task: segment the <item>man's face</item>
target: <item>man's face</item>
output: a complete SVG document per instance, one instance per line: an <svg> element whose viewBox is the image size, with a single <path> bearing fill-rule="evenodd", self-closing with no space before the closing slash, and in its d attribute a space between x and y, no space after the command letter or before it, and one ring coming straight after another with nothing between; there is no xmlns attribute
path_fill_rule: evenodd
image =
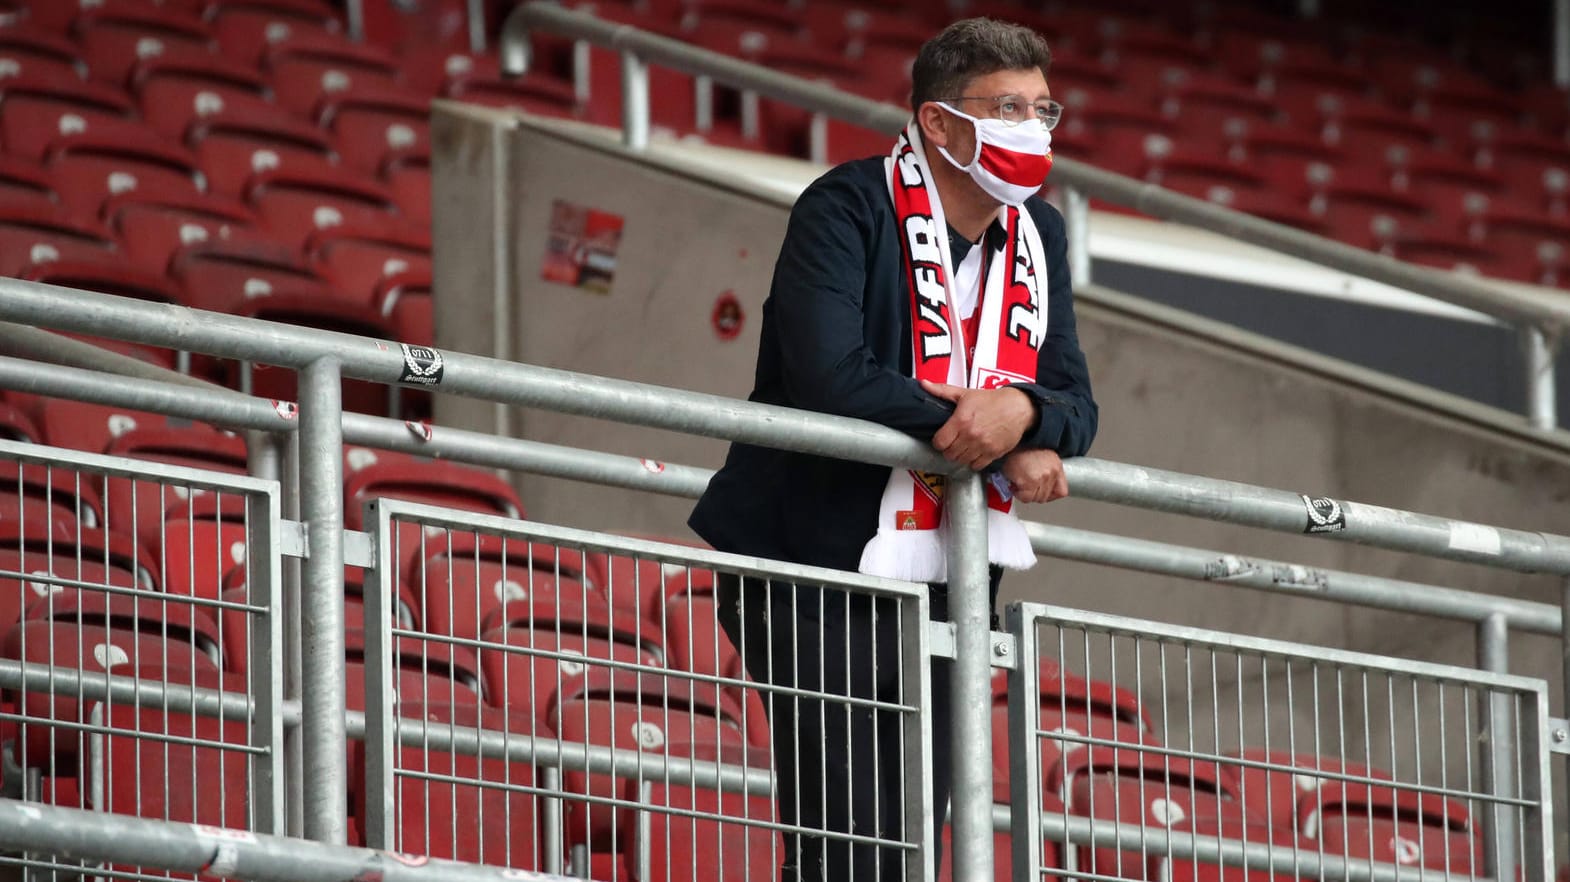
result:
<svg viewBox="0 0 1570 882"><path fill-rule="evenodd" d="M946 103L963 112L979 119L996 117L998 104L992 99L1008 95L1019 96L1029 103L1044 102L1050 98L1050 91L1040 68L1000 71L972 78L959 96L950 97ZM934 143L947 149L957 162L967 163L975 156L976 146L974 127L968 121L942 111L943 126L942 137L933 137Z"/></svg>

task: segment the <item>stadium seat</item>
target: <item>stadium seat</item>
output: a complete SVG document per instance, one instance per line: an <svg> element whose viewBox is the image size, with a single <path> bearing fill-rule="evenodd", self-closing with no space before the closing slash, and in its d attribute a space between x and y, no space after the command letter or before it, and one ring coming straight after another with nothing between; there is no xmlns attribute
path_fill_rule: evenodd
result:
<svg viewBox="0 0 1570 882"><path fill-rule="evenodd" d="M93 220L68 216L63 210L34 208L18 205L0 205L0 275L16 276L24 266L52 260L92 260L99 257L111 256L118 250L112 234Z"/></svg>
<svg viewBox="0 0 1570 882"><path fill-rule="evenodd" d="M516 626L497 625L482 634L481 664L488 690L488 701L495 706L528 710L543 718L560 690L588 669L609 669L608 662L657 668L661 661L650 646L640 644L634 634L618 634L599 622L585 621L600 616L572 616L540 606L528 610L537 616L531 620L525 616Z"/></svg>
<svg viewBox="0 0 1570 882"><path fill-rule="evenodd" d="M315 119L323 102L364 87L395 87L399 81L398 66L395 59L380 49L323 32L295 33L266 47L263 65L272 83L276 99L283 107Z"/></svg>
<svg viewBox="0 0 1570 882"><path fill-rule="evenodd" d="M212 191L227 196L239 197L245 194L248 182L262 175L297 168L329 173L336 168L337 155L329 137L319 129L276 105L254 98L245 99L229 98L223 108L192 121L186 133Z"/></svg>
<svg viewBox="0 0 1570 882"><path fill-rule="evenodd" d="M1315 794L1326 787L1345 782L1349 777L1394 780L1388 771L1336 757L1258 748L1250 748L1233 752L1229 755L1245 762L1233 765L1238 783L1238 796L1245 810L1282 829L1297 830L1302 808L1315 800Z"/></svg>
<svg viewBox="0 0 1570 882"><path fill-rule="evenodd" d="M0 460L0 498L6 507L0 510L0 520L10 519L22 499L32 499L57 509L57 513L88 527L104 527L106 513L101 491L103 480L100 476L80 473L65 466L48 467L37 463L24 464L13 460ZM26 415L19 410L13 410L13 416L26 421Z"/></svg>
<svg viewBox="0 0 1570 882"><path fill-rule="evenodd" d="M377 173L389 152L414 148L429 149L429 126L430 104L428 100L411 94L408 89L377 90L368 88L325 101L320 110L318 124L332 132L346 163L372 174Z"/></svg>
<svg viewBox="0 0 1570 882"><path fill-rule="evenodd" d="M393 652L396 659L392 685L395 702L477 704L483 701L482 679L474 651L469 647L406 636L396 636ZM349 710L365 711L365 631L345 630L346 666L346 703Z"/></svg>
<svg viewBox="0 0 1570 882"><path fill-rule="evenodd" d="M206 51L212 46L212 34L199 18L164 9L152 4L117 3L84 8L72 25L92 76L108 84L124 87L133 68L144 59L181 50Z"/></svg>
<svg viewBox="0 0 1570 882"><path fill-rule="evenodd" d="M520 540L509 541L497 535L466 533L443 533L427 541L407 571L407 583L422 599L423 619L427 632L473 640L481 636L482 624L511 601L539 601L555 607L573 608L587 598L604 603L596 590L583 580L583 556L573 551Z"/></svg>
<svg viewBox="0 0 1570 882"><path fill-rule="evenodd" d="M185 49L148 57L138 62L128 77L130 88L137 96L144 121L156 132L174 141L185 141L187 131L194 121L220 111L232 102L265 101L269 98L266 83L251 66L207 51Z"/></svg>
<svg viewBox="0 0 1570 882"><path fill-rule="evenodd" d="M37 163L16 156L0 155L0 204L38 212L51 212L59 207L59 198L54 189L52 180Z"/></svg>
<svg viewBox="0 0 1570 882"><path fill-rule="evenodd" d="M32 419L24 412L9 402L0 400L0 438L13 441L36 442L42 436Z"/></svg>
<svg viewBox="0 0 1570 882"><path fill-rule="evenodd" d="M93 260L52 260L28 264L17 271L16 277L32 281L157 303L182 304L184 299L183 290L162 274L126 264L124 260L104 257Z"/></svg>
<svg viewBox="0 0 1570 882"><path fill-rule="evenodd" d="M740 723L742 708L726 695L717 706L702 701L690 681L653 674L609 670L591 665L583 675L564 685L553 703L547 722L567 743L603 745L622 755L655 754L690 759L703 750L712 755L726 748L745 749L746 738ZM591 851L612 851L616 842L615 828L633 823L625 807L571 800L573 794L637 802L637 781L571 771L563 773L562 786L569 799L565 820L565 831L569 844L587 844Z"/></svg>
<svg viewBox="0 0 1570 882"><path fill-rule="evenodd" d="M342 29L337 13L323 4L313 3L257 2L253 0L239 0L232 2L213 4L208 13L221 53L246 64L260 65L270 47L302 35L329 36L339 34Z"/></svg>
<svg viewBox="0 0 1570 882"><path fill-rule="evenodd" d="M284 245L254 236L232 236L227 239L210 239L182 246L170 260L170 274L184 286L188 303L195 308L221 312L237 311L253 299L273 297L325 300L333 299L332 289L311 270L296 251Z"/></svg>
<svg viewBox="0 0 1570 882"><path fill-rule="evenodd" d="M127 409L61 399L40 399L36 416L42 431L44 444L96 453L103 452L114 439L135 429L160 427L167 424L167 418L161 415Z"/></svg>
<svg viewBox="0 0 1570 882"><path fill-rule="evenodd" d="M395 201L401 211L413 224L426 225L431 224L432 182L429 151L421 150L417 146L408 150L391 151L383 160L380 177L392 193Z"/></svg>
<svg viewBox="0 0 1570 882"><path fill-rule="evenodd" d="M689 575L689 568L681 564L667 564L653 558L620 554L595 553L589 556L587 574L612 604L656 617L663 609L668 584L678 580L684 583L689 579L712 579L712 574L698 568ZM630 535L632 537L692 548L708 549L707 545L698 541L665 537Z"/></svg>
<svg viewBox="0 0 1570 882"><path fill-rule="evenodd" d="M51 142L62 136L103 128L113 131L126 122L132 106L121 91L99 83L51 79L25 73L12 78L0 79L0 128L6 152L11 156L37 161L42 161Z"/></svg>
<svg viewBox="0 0 1570 882"><path fill-rule="evenodd" d="M273 294L250 299L229 310L236 316L381 339L390 339L392 334L378 314L369 307L355 305L338 296L321 296L291 292ZM232 388L249 389L249 394L278 401L298 401L297 372L266 365L229 362L225 364L227 382ZM352 412L385 415L388 411L389 391L380 384L345 378L342 387L342 408Z"/></svg>
<svg viewBox="0 0 1570 882"><path fill-rule="evenodd" d="M110 441L104 452L139 460L239 475L247 473L247 455L245 443L241 438L200 425L187 428L146 428L129 431ZM112 478L107 481L108 524L114 529L135 534L146 547L160 549L168 529L165 524L194 496L206 495L208 491L160 481L136 481L126 478ZM165 558L174 566L183 567L185 561L172 555Z"/></svg>
<svg viewBox="0 0 1570 882"><path fill-rule="evenodd" d="M263 821L253 815L248 728L245 720L195 716L157 708L105 703L93 705L88 715L105 728L104 734L94 736L94 748L83 769L91 809L152 819L238 829L253 829ZM200 684L243 692L245 684L231 680ZM157 668L136 673L158 678L163 672ZM121 866L112 868L121 871L132 869Z"/></svg>
<svg viewBox="0 0 1570 882"><path fill-rule="evenodd" d="M740 654L720 626L716 617L716 600L712 594L693 594L681 593L667 600L662 614L653 620L663 623L669 664L672 669L716 676L730 669Z"/></svg>
<svg viewBox="0 0 1570 882"><path fill-rule="evenodd" d="M0 30L0 69L8 72L8 76L31 75L50 80L68 80L85 78L87 71L80 58L77 46L67 38L23 24L13 24Z"/></svg>
<svg viewBox="0 0 1570 882"><path fill-rule="evenodd" d="M1331 783L1306 796L1300 806L1300 830L1305 838L1312 840L1328 854L1406 866L1416 866L1468 876L1483 862L1483 838L1479 829L1475 829L1464 804L1443 796L1362 783Z"/></svg>
<svg viewBox="0 0 1570 882"><path fill-rule="evenodd" d="M364 519L364 505L374 498L390 498L453 509L517 518L524 517L524 506L511 486L493 474L479 469L438 461L402 461L392 459L345 473L345 524L351 529L365 529L369 526ZM447 534L433 529L428 537L416 524L399 520L394 541L394 557L403 572L412 572L415 560L424 550L427 539Z"/></svg>
<svg viewBox="0 0 1570 882"><path fill-rule="evenodd" d="M243 564L229 571L224 580L224 591L220 596L222 601L233 605L224 607L219 612L227 670L243 675L250 669L249 628L251 612L236 605L248 605L254 603L246 578L246 568ZM344 624L346 631L361 632L367 627L364 600L365 570L358 567L345 567ZM421 626L418 616L418 601L405 585L397 585L394 625L405 630L419 630Z"/></svg>
<svg viewBox="0 0 1570 882"><path fill-rule="evenodd" d="M164 586L166 593L216 600L220 597L224 578L230 571L246 562L249 522L244 496L207 492L194 495L167 513L162 536Z"/></svg>
<svg viewBox="0 0 1570 882"><path fill-rule="evenodd" d="M212 194L194 195L188 194L132 192L113 197L105 203L102 213L119 239L128 260L147 270L162 273L168 272L173 257L181 248L208 242L222 242L254 228L255 218L248 208L236 200Z"/></svg>
<svg viewBox="0 0 1570 882"><path fill-rule="evenodd" d="M777 823L775 804L768 796L749 795L684 785L655 776L643 802L647 807L649 855L649 873L645 878L634 871L631 877L639 882L678 882L700 878L733 882L774 878L783 859L783 844L778 833L763 825ZM770 768L768 753L756 747L701 742L693 744L673 744L668 753L702 763L720 763L766 775ZM623 854L635 854L641 827L635 822L621 827ZM704 813L709 817L664 813L660 809ZM724 816L724 822L710 820L711 816ZM636 811L629 819L638 819Z"/></svg>
<svg viewBox="0 0 1570 882"><path fill-rule="evenodd" d="M104 121L84 130L54 138L46 150L44 163L54 177L56 187L66 208L81 217L98 218L101 207L109 197L132 191L194 195L202 191L195 157L185 149L154 134L138 123L123 123L112 126Z"/></svg>
<svg viewBox="0 0 1570 882"><path fill-rule="evenodd" d="M316 231L306 243L306 252L319 273L352 302L372 305L382 282L390 277L410 272L430 274L432 270L430 255L431 241L429 229L401 220L369 226L339 226ZM380 310L385 318L390 317L386 311Z"/></svg>
<svg viewBox="0 0 1570 882"><path fill-rule="evenodd" d="M397 776L392 795L397 834L392 847L402 852L524 870L543 869L544 853L539 840L537 796L524 790L539 785L532 765L494 757L479 757L442 750L432 746L396 746L393 761ZM429 731L454 734L552 737L544 724L526 714L473 704L411 701L402 705L399 712L402 718L425 721ZM350 773L354 786L354 810L364 825L367 793L358 767Z"/></svg>
<svg viewBox="0 0 1570 882"><path fill-rule="evenodd" d="M373 294L373 306L391 326L398 340L415 345L434 346L434 305L432 299L433 278L429 270L408 270L384 276L378 281ZM403 390L407 393L419 394L417 390Z"/></svg>
<svg viewBox="0 0 1570 882"><path fill-rule="evenodd" d="M243 199L257 211L263 225L276 239L301 249L314 232L343 226L372 228L384 225L400 216L393 194L373 180L353 175L344 168L296 162L253 174L246 185Z"/></svg>

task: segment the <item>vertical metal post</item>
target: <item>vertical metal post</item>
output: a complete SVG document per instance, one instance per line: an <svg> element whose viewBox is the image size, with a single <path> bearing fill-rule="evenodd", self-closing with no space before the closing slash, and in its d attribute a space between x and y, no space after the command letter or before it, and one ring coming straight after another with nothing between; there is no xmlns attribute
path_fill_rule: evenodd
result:
<svg viewBox="0 0 1570 882"><path fill-rule="evenodd" d="M955 658L952 671L952 789L951 806L954 882L990 882L994 877L993 869L991 808L993 788L991 751L975 747L990 744L991 656L990 606L985 495L981 476L964 470L948 477L945 508L951 530L948 557L950 616L955 628Z"/></svg>
<svg viewBox="0 0 1570 882"><path fill-rule="evenodd" d="M923 595L914 600L902 600L899 606L901 645L901 684L900 703L917 707L918 713L902 715L903 769L906 828L905 841L913 841L919 846L915 856L905 861L905 882L929 882L936 877L935 854L941 826L934 804L932 738L932 659L928 627L931 619L930 605L927 596Z"/></svg>
<svg viewBox="0 0 1570 882"><path fill-rule="evenodd" d="M1558 427L1557 410L1556 369L1555 360L1558 341L1541 328L1531 327L1523 330L1525 354L1526 388L1526 403L1529 422L1535 429L1552 430Z"/></svg>
<svg viewBox="0 0 1570 882"><path fill-rule="evenodd" d="M1520 727L1522 798L1532 803L1534 807L1526 809L1523 833L1522 882L1547 882L1555 877L1553 814L1552 805L1553 795L1551 766L1549 698L1546 689L1521 698Z"/></svg>
<svg viewBox="0 0 1570 882"><path fill-rule="evenodd" d="M1570 0L1555 0L1553 8L1553 73L1555 85L1563 89L1570 88Z"/></svg>
<svg viewBox="0 0 1570 882"><path fill-rule="evenodd" d="M311 784L304 794L305 837L331 845L346 845L346 749L343 615L344 611L341 371L337 359L321 358L305 367L299 374L300 419L299 440L301 507L307 530L308 556L305 560L301 604L302 729L304 777Z"/></svg>
<svg viewBox="0 0 1570 882"><path fill-rule="evenodd" d="M255 828L260 832L276 835L287 835L284 758L284 734L280 709L284 693L282 666L284 612L281 602L281 531L282 503L279 494L247 496L247 602L265 608L265 614L248 616L249 646L249 690L255 710L249 725L252 746L266 749L251 756L251 782ZM278 481L281 477L280 451L268 434L254 430L246 434L249 470L254 477Z"/></svg>
<svg viewBox="0 0 1570 882"><path fill-rule="evenodd" d="M634 151L647 149L650 124L650 97L648 64L634 52L624 50L621 54L621 72L623 108L623 143Z"/></svg>
<svg viewBox="0 0 1570 882"><path fill-rule="evenodd" d="M476 54L483 53L486 48L486 33L485 0L468 0L467 7L467 20L469 43L471 51Z"/></svg>
<svg viewBox="0 0 1570 882"><path fill-rule="evenodd" d="M364 41L364 19L363 0L346 0L345 7L348 35L351 39L357 42Z"/></svg>
<svg viewBox="0 0 1570 882"><path fill-rule="evenodd" d="M299 703L302 696L301 651L301 559L292 557L282 561L283 656L282 660L284 699ZM303 725L294 725L285 731L284 740L286 806L288 835L298 838L304 838L304 796ZM299 436L295 432L287 436L274 438L282 460L282 516L296 522L301 522Z"/></svg>
<svg viewBox="0 0 1570 882"><path fill-rule="evenodd" d="M1491 690L1485 725L1484 754L1480 759L1481 776L1484 791L1505 799L1514 799L1517 779L1512 695ZM1488 823L1485 840L1485 873L1495 879L1515 879L1518 862L1516 830L1516 810L1508 806L1494 806ZM1479 622L1477 628L1477 659L1479 668L1494 673L1509 673L1509 635L1507 618L1502 614L1494 614Z"/></svg>
<svg viewBox="0 0 1570 882"><path fill-rule="evenodd" d="M1063 190L1063 210L1065 217L1069 266L1071 278L1075 285L1084 285L1091 282L1091 262L1088 241L1089 212L1089 197L1076 187L1066 186Z"/></svg>
<svg viewBox="0 0 1570 882"><path fill-rule="evenodd" d="M395 717L393 671L393 629L397 574L392 543L393 529L389 515L379 503L372 502L364 522L375 529L375 564L363 583L366 627L365 665L365 782L367 811L365 837L366 847L387 850L397 848L394 795Z"/></svg>
<svg viewBox="0 0 1570 882"><path fill-rule="evenodd" d="M1041 878L1043 838L1040 833L1042 771L1040 767L1040 696L1039 660L1035 622L1028 619L1021 604L1009 604L1006 614L1006 627L1015 640L1016 666L1009 672L1008 693L1008 736L1010 771L1010 808L1012 839L1012 878L1033 881Z"/></svg>

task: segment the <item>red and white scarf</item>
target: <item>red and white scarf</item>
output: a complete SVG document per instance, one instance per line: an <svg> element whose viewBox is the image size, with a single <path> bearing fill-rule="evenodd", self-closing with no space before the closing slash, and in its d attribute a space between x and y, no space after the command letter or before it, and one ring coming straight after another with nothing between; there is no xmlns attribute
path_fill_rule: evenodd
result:
<svg viewBox="0 0 1570 882"><path fill-rule="evenodd" d="M957 316L948 228L917 126L913 121L898 140L886 165L910 294L914 379L974 388L994 388L1014 382L1035 382L1038 353L1046 335L1046 256L1036 225L1019 207L1001 206L997 217L1007 234L1000 249L982 256L976 341L967 340L962 316ZM881 500L877 533L864 548L859 569L868 574L924 582L947 581L947 521L944 515L945 476L894 468ZM1013 499L1001 478L987 483L989 560L1009 569L1029 569L1036 561L1027 533L1015 515Z"/></svg>

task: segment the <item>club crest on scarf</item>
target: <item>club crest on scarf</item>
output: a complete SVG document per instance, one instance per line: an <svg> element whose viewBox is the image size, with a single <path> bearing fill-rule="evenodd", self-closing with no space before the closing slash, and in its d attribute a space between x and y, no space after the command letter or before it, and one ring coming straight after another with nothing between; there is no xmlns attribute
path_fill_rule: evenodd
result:
<svg viewBox="0 0 1570 882"><path fill-rule="evenodd" d="M955 316L947 222L921 144L919 130L913 122L895 144L887 169L908 286L912 341L912 371L914 379L975 388L991 388L1035 381L1038 352L1046 337L1044 253L1035 224L1016 206L1002 206L997 217L1005 232L1001 246L982 255L976 340L967 340L963 317ZM863 573L930 582L947 580L944 507L945 476L895 468L891 473L880 508L878 532L863 550L860 568ZM990 560L1005 567L1024 570L1036 560L1023 527L1013 515L1013 501L991 481L987 486Z"/></svg>

